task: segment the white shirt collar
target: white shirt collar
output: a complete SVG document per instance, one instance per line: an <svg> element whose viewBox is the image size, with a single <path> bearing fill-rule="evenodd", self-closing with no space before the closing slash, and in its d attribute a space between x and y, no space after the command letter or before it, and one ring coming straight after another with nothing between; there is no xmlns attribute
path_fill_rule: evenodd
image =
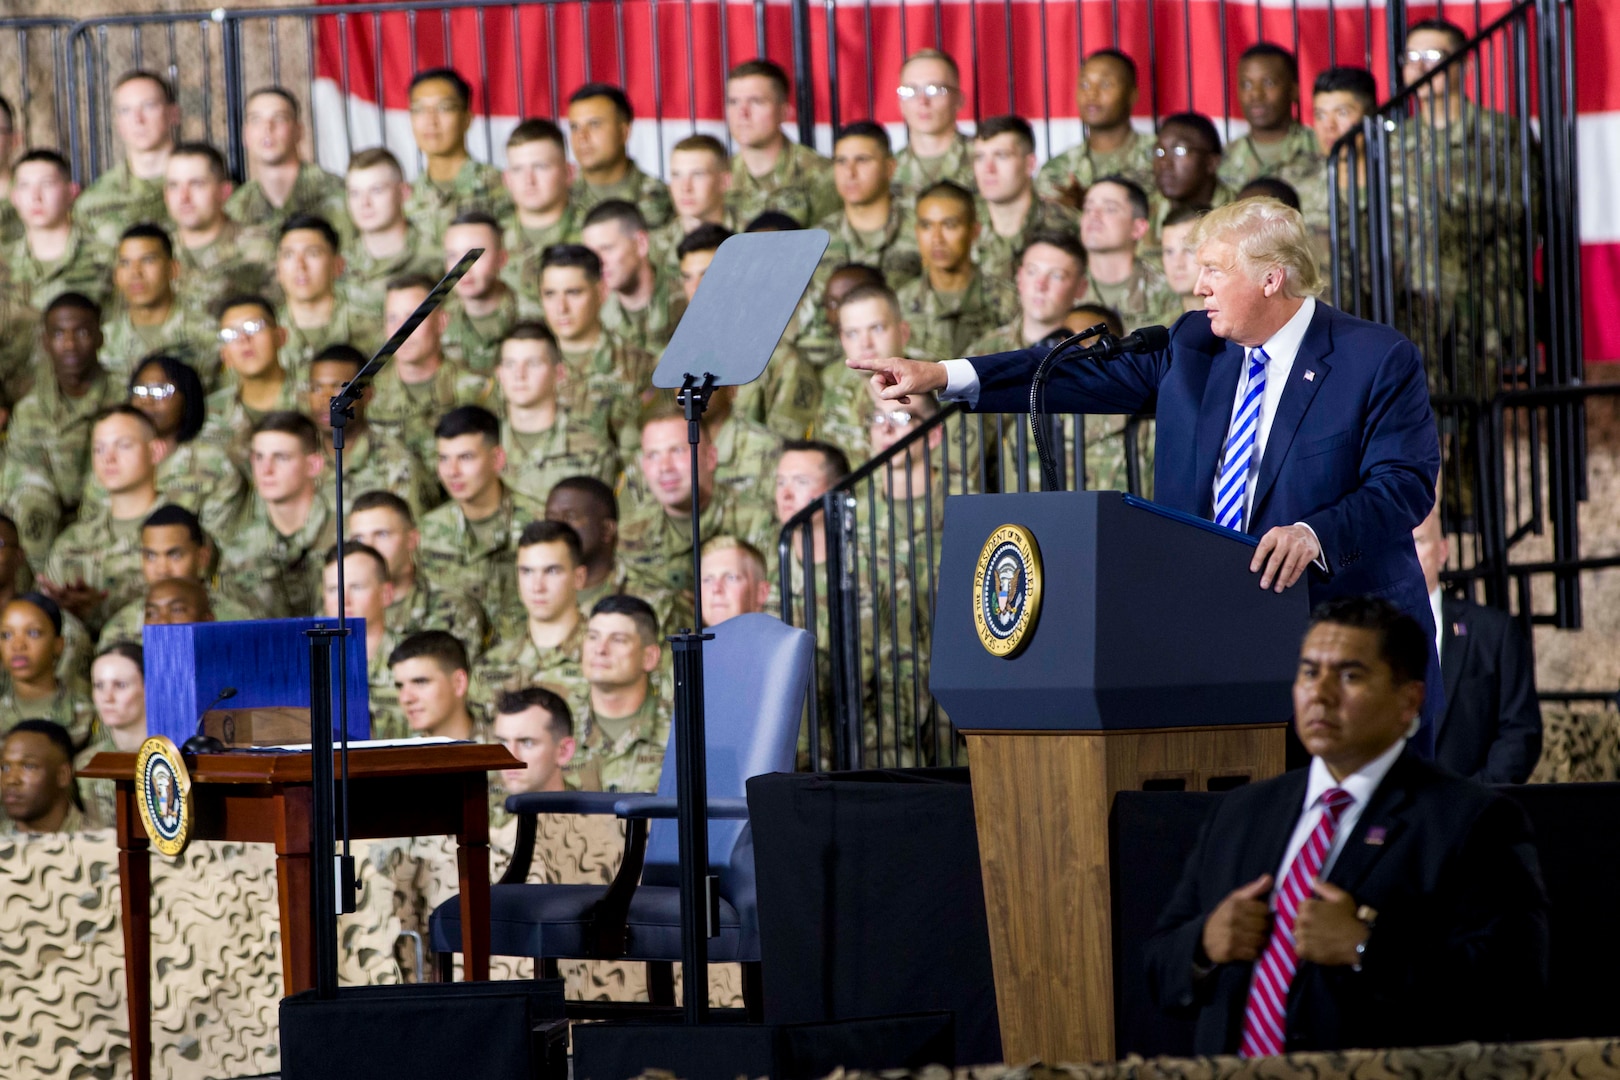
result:
<svg viewBox="0 0 1620 1080"><path fill-rule="evenodd" d="M1304 811L1309 812L1326 791L1334 787L1341 788L1351 795L1358 810L1363 810L1404 748L1407 741L1403 738L1398 740L1386 751L1343 780L1336 781L1323 761L1318 756L1312 759L1305 798Z"/></svg>
<svg viewBox="0 0 1620 1080"><path fill-rule="evenodd" d="M1306 297L1298 310L1262 347L1271 361L1286 367L1291 366L1302 344L1316 309L1316 300L1312 297Z"/></svg>

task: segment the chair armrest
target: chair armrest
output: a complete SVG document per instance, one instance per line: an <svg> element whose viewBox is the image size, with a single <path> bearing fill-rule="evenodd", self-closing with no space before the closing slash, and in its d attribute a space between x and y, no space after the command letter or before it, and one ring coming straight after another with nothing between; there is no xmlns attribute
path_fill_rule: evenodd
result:
<svg viewBox="0 0 1620 1080"><path fill-rule="evenodd" d="M617 803L635 801L623 793L610 792L562 791L558 792L536 792L517 794L508 797L505 804L507 811L516 814L534 814L539 813L589 815L615 815Z"/></svg>
<svg viewBox="0 0 1620 1080"><path fill-rule="evenodd" d="M670 797L648 797L633 799L621 799L614 807L614 813L622 819L671 819L678 816L678 800ZM706 818L710 820L747 820L749 815L746 798L714 798L707 801Z"/></svg>

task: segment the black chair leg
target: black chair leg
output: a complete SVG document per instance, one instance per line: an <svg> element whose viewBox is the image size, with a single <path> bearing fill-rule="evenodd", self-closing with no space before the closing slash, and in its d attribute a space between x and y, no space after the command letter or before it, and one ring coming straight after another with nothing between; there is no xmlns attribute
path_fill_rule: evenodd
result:
<svg viewBox="0 0 1620 1080"><path fill-rule="evenodd" d="M746 962L741 964L743 1002L748 1021L754 1023L763 1023L763 996L762 965L758 962Z"/></svg>
<svg viewBox="0 0 1620 1080"><path fill-rule="evenodd" d="M676 1003L674 987L674 962L646 962L646 976L649 1004L673 1007Z"/></svg>
<svg viewBox="0 0 1620 1080"><path fill-rule="evenodd" d="M544 980L560 978L559 964L557 958L537 958L534 964L534 979L539 980Z"/></svg>
<svg viewBox="0 0 1620 1080"><path fill-rule="evenodd" d="M446 983L453 981L454 961L454 954L444 952L434 953L434 981Z"/></svg>

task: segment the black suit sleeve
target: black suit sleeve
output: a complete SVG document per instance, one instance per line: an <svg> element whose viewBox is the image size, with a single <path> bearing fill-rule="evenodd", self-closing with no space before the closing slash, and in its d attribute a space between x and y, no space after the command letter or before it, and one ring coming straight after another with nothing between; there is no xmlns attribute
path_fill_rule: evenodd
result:
<svg viewBox="0 0 1620 1080"><path fill-rule="evenodd" d="M1195 969L1203 958L1201 939L1204 926L1210 912L1205 907L1201 885L1204 873L1205 856L1213 821L1206 820L1200 831L1193 853L1186 863L1172 898L1166 907L1145 950L1149 990L1156 1004L1166 1011L1186 1014L1205 1003L1214 980L1208 977L1195 978Z"/></svg>
<svg viewBox="0 0 1620 1080"><path fill-rule="evenodd" d="M1129 414L1151 410L1164 366L1169 362L1165 353L1126 355L1110 361L1072 359L1060 362L1048 375L1044 405L1048 413L1100 413ZM974 411L992 413L1020 413L1028 411L1030 386L1037 367L1050 350L1050 346L1038 346L1014 352L971 358L980 384Z"/></svg>
<svg viewBox="0 0 1620 1080"><path fill-rule="evenodd" d="M1524 783L1539 761L1543 734L1542 719L1533 676L1533 665L1528 645L1518 627L1505 618L1494 660L1499 680L1499 714L1496 718L1496 731L1484 766L1474 779L1487 783Z"/></svg>

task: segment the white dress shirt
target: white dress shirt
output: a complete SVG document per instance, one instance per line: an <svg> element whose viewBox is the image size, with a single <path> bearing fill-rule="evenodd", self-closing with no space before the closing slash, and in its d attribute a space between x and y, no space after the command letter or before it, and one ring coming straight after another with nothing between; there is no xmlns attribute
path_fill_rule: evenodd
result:
<svg viewBox="0 0 1620 1080"><path fill-rule="evenodd" d="M1280 886L1289 867L1316 827L1324 811L1318 800L1330 788L1339 787L1351 796L1352 801L1341 816L1333 840L1323 864L1320 878L1326 878L1373 795L1404 748L1406 740L1402 738L1381 755L1341 781L1336 781L1320 758L1312 758L1303 809L1275 875L1271 903L1274 910Z"/></svg>
<svg viewBox="0 0 1620 1080"><path fill-rule="evenodd" d="M1440 656L1441 652L1444 625L1442 615L1442 588L1437 586L1430 594L1430 603L1434 621L1435 631L1435 639L1436 657Z"/></svg>

